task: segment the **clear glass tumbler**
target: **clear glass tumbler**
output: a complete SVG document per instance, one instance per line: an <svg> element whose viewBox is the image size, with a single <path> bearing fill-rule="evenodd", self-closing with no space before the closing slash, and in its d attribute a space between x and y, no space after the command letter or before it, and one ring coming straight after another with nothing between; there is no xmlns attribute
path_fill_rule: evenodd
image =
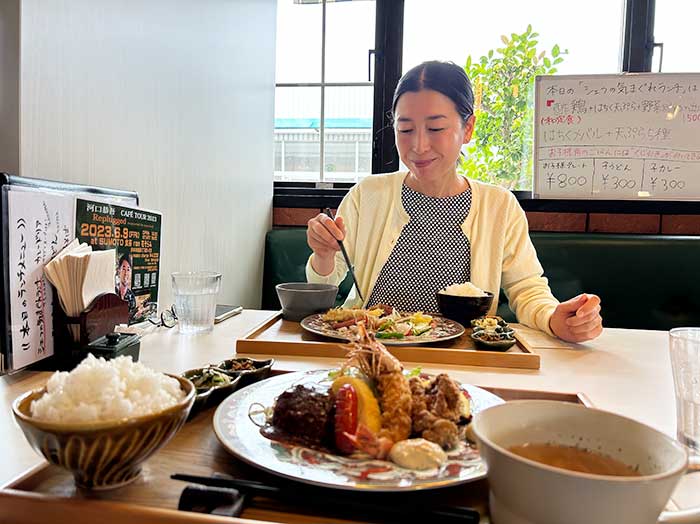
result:
<svg viewBox="0 0 700 524"><path fill-rule="evenodd" d="M172 280L175 308L178 320L179 332L187 334L193 334L207 332L213 329L217 298L221 285L221 273L203 271L201 272L177 272L172 274Z"/></svg>
<svg viewBox="0 0 700 524"><path fill-rule="evenodd" d="M700 328L692 327L673 328L669 334L670 354L674 381L677 417L677 439L687 447L690 453L696 456L700 456Z"/></svg>

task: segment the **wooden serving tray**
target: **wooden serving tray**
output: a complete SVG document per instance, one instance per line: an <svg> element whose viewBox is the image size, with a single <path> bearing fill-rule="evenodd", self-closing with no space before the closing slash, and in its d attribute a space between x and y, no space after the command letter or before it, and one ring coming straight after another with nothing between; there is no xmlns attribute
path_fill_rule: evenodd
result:
<svg viewBox="0 0 700 524"><path fill-rule="evenodd" d="M42 524L49 522L56 524L114 524L126 522L164 524L179 523L233 523L242 524L262 521L281 523L351 523L352 513L347 506L339 509L337 515L319 514L304 506L303 500L297 505L291 506L267 499L255 498L254 504L246 508L240 518L221 517L196 513L177 511L179 497L187 483L171 480L170 475L180 473L210 476L214 471L294 489L295 484L247 465L231 456L219 443L213 431L212 420L215 408L209 408L188 421L169 443L146 462L141 476L132 484L111 491L84 491L75 487L72 476L61 468L45 464L27 472L20 478L0 490L0 522L7 523ZM488 485L486 479L448 488L393 494L366 494L367 497L377 496L385 504L401 504L401 500L421 498L429 505L458 504L479 510L483 522L488 522ZM591 406L590 401L582 393L558 393L482 387L508 400L525 399L547 399L571 402ZM364 522L380 522L362 517Z"/></svg>
<svg viewBox="0 0 700 524"><path fill-rule="evenodd" d="M461 337L440 343L416 346L387 346L388 350L403 362L419 362L428 364L445 364L527 369L540 369L540 357L520 334L515 330L516 344L507 351L503 352L477 350L470 336L472 330L468 329ZM236 353L314 357L344 358L345 350L341 347L342 341L327 338L308 332L302 328L298 322L283 320L280 313L255 328L244 337L236 342Z"/></svg>

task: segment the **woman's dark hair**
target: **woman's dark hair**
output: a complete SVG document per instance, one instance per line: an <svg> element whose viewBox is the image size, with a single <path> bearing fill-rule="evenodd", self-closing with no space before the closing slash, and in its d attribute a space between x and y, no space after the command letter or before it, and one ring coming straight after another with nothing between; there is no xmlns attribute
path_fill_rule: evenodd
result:
<svg viewBox="0 0 700 524"><path fill-rule="evenodd" d="M473 113L474 97L471 83L464 69L451 62L433 61L427 61L413 68L403 75L396 88L393 99L392 108L392 117L394 116L398 100L405 92L418 92L425 89L437 91L452 100L464 124Z"/></svg>
<svg viewBox="0 0 700 524"><path fill-rule="evenodd" d="M133 268L132 261L132 259L129 252L125 252L119 259L117 266L119 269L123 263L123 262L127 262L128 263L130 268Z"/></svg>

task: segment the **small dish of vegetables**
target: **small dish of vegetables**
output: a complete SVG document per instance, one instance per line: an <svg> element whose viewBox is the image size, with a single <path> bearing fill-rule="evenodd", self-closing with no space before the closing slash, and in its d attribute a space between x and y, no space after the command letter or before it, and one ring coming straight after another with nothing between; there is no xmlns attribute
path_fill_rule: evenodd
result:
<svg viewBox="0 0 700 524"><path fill-rule="evenodd" d="M182 373L183 377L189 379L194 385L196 389L196 395L194 404L190 414L190 417L212 403L219 402L238 388L240 381L240 376L232 376L215 366L206 366L206 367L189 370Z"/></svg>
<svg viewBox="0 0 700 524"><path fill-rule="evenodd" d="M257 381L269 377L275 359L259 360L243 357L228 359L218 364L217 368L232 377L239 377L241 381L238 387L243 387Z"/></svg>
<svg viewBox="0 0 700 524"><path fill-rule="evenodd" d="M514 330L499 316L484 316L471 321L472 329L471 337L479 349L494 351L505 351L514 345L516 341L514 334Z"/></svg>

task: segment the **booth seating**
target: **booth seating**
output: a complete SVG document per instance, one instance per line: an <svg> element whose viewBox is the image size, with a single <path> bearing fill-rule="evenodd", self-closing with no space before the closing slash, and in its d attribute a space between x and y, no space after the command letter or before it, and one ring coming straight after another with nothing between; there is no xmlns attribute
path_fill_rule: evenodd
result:
<svg viewBox="0 0 700 524"><path fill-rule="evenodd" d="M635 235L577 233L555 233L533 232L531 236L554 295L560 300L566 300L582 292L595 293L601 297L604 326L611 327L666 330L677 326L700 326L700 237L689 236ZM307 245L305 228L273 229L266 235L262 307L266 309L280 308L274 285L284 282L305 282L304 266L311 252ZM516 321L501 290L498 313L510 322ZM352 286L349 277L341 284L337 304L341 304Z"/></svg>

